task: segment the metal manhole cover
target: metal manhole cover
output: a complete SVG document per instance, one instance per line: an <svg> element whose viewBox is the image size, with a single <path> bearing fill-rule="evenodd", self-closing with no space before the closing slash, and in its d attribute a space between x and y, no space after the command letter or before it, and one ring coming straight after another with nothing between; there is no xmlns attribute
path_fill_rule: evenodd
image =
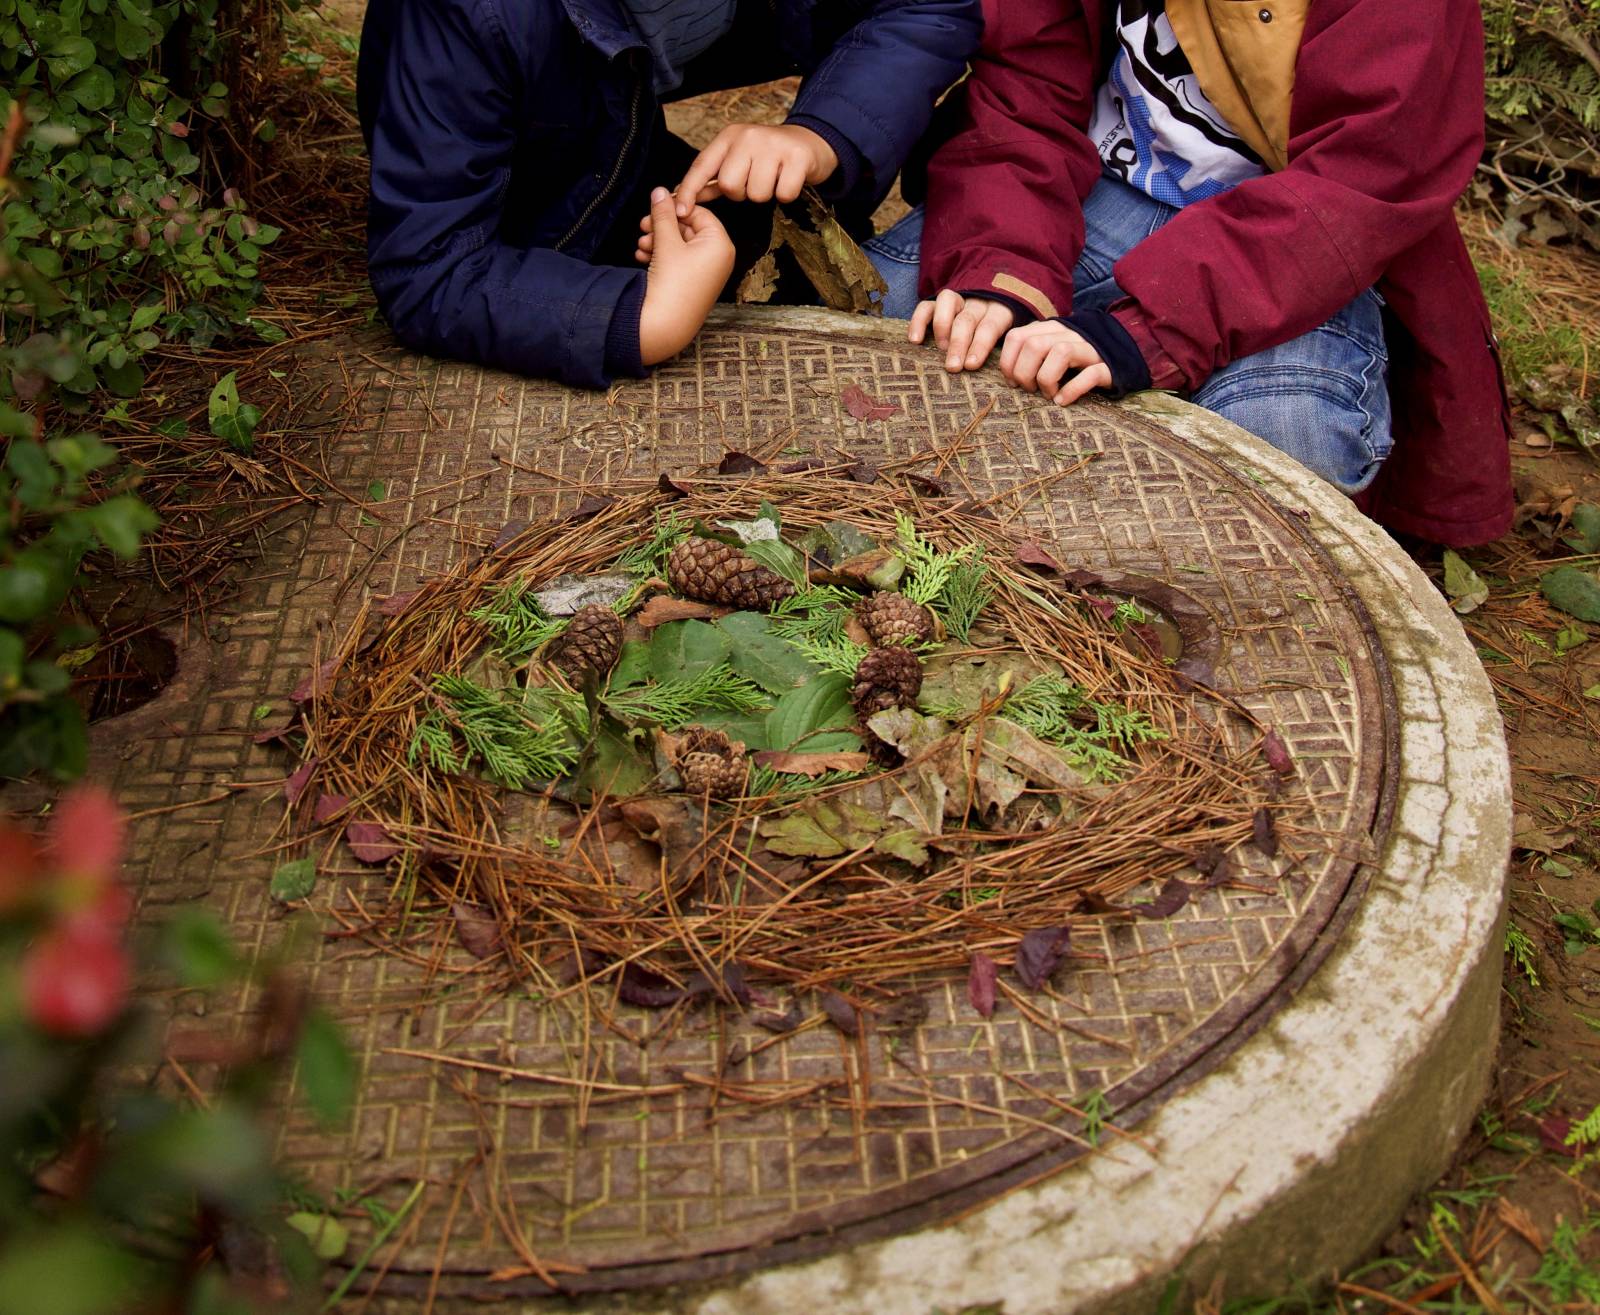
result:
<svg viewBox="0 0 1600 1315"><path fill-rule="evenodd" d="M1331 944L1387 821L1384 786L1394 738L1386 673L1367 615L1291 511L1265 498L1248 471L1230 471L1128 411L1097 403L1061 410L1009 389L993 374L952 376L859 323L793 315L739 317L708 331L694 355L602 397L356 344L342 364L361 389L360 422L325 454L328 477L344 491L271 547L214 670L124 747L121 796L152 812L137 824L146 906L205 897L249 946L277 934L266 883L284 837L281 797L259 789L167 812L228 782L281 778L283 758L251 745L252 711L290 690L325 651L362 594L402 592L488 545L504 525L570 511L593 485L716 463L726 449L904 463L944 475L1076 566L1166 579L1202 603L1222 626L1218 682L1286 738L1326 845L1279 880L1211 889L1169 920L1103 924L1056 992L981 1019L967 1002L964 979L932 984L928 1021L897 1039L814 1028L779 1043L723 1010L690 1015L669 1039L640 1047L650 1018L624 1010L611 1020L551 1007L516 990L490 998L450 988L463 966L424 939L406 960L346 934L324 939L307 971L358 1047L365 1074L351 1127L332 1134L295 1114L280 1139L288 1168L323 1192L372 1190L392 1207L425 1178L432 1224L398 1236L383 1289L461 1295L547 1291L530 1256L573 1292L702 1279L810 1254L956 1215L1083 1152L1066 1109L1102 1093L1108 1122L1128 1131L1165 1096L1216 1065L1315 965ZM776 1093L840 1083L851 1099L723 1105L665 1076L723 1071ZM383 875L330 855L317 899L353 927L350 910L382 908L394 893ZM853 420L840 397L850 384L901 409L886 421ZM454 1184L471 1185L443 1253L438 1241ZM673 1085L671 1094L640 1098L638 1084Z"/></svg>

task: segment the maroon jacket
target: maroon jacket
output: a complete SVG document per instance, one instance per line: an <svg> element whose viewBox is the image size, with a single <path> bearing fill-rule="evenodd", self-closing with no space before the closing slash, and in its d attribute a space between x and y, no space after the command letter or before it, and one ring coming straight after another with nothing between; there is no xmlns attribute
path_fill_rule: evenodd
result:
<svg viewBox="0 0 1600 1315"><path fill-rule="evenodd" d="M1141 348L1156 387L1194 390L1220 366L1307 333L1374 283L1386 300L1395 448L1359 505L1392 529L1457 546L1486 542L1507 532L1513 511L1508 452L1509 414L1487 307L1452 212L1484 149L1483 38L1478 0L1311 0L1295 68L1286 166L1187 208L1116 263L1114 275L1127 296L1111 309ZM929 159L920 292L1023 284L1042 291L1063 314L1071 305L1071 273L1085 241L1081 202L1100 176L1100 161L1086 134L1094 97L1113 54L1111 0L985 0L985 42L953 110L954 130Z"/></svg>

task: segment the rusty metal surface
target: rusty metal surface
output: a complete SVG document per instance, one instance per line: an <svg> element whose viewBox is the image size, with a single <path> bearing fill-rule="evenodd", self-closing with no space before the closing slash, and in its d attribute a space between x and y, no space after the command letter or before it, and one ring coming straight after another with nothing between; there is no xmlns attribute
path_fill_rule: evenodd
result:
<svg viewBox="0 0 1600 1315"><path fill-rule="evenodd" d="M544 1291L536 1277L487 1278L518 1261L486 1208L491 1195L516 1213L537 1255L585 1267L563 1286L602 1289L714 1276L951 1216L1082 1151L1060 1132L1063 1108L1103 1091L1120 1127L1220 1060L1324 954L1359 887L1360 861L1385 823L1384 774L1393 749L1385 670L1367 618L1291 512L1263 497L1247 470L1227 470L1142 419L1103 403L1058 410L983 374L952 377L884 338L755 320L714 328L687 358L604 397L410 357L374 341L352 346L343 366L362 388L359 425L325 454L331 490L317 512L279 533L212 655L194 656L168 696L101 730L100 745L115 752L120 797L137 811L226 796L139 820L135 848L146 912L199 899L222 912L246 947L271 943L282 920L266 889L284 837L282 796L272 788L224 791L218 783L274 782L287 770L281 752L251 744L260 705L283 701L364 595L403 591L487 545L502 525L572 507L587 484L715 462L726 448L890 461L945 446L988 406L959 469L979 498L1019 489L993 504L1077 566L1142 574L1175 584L1209 611L1222 632L1219 680L1289 741L1328 843L1279 882L1206 892L1169 921L1097 926L1052 993L1032 999L1047 1027L1006 1004L987 1022L970 1009L962 981L928 982L929 1019L911 1032L872 1031L859 1044L821 1026L725 1068L736 1081L839 1081L838 1091L872 1094L872 1110L800 1100L763 1111L710 1105L704 1094L576 1100L579 1055L599 1056L598 1080L623 1084L719 1070L734 1047L770 1038L724 1011L693 1014L670 1040L647 1046L603 1029L583 1040L584 1014L527 997L450 989L466 958L452 944L441 976L348 939L322 939L306 964L317 992L347 1027L363 1067L359 1103L349 1128L331 1132L292 1112L278 1147L292 1172L325 1194L371 1189L392 1207L423 1177L430 1222L393 1257L385 1292L429 1286L453 1184L475 1174L442 1260L441 1294ZM331 852L314 903L383 902L391 879ZM553 1076L557 1083L527 1083L387 1053L395 1047L433 1051ZM839 400L850 383L903 409L886 422L854 421ZM655 1020L624 1009L623 1028L641 1038ZM1049 479L1094 453L1081 472Z"/></svg>

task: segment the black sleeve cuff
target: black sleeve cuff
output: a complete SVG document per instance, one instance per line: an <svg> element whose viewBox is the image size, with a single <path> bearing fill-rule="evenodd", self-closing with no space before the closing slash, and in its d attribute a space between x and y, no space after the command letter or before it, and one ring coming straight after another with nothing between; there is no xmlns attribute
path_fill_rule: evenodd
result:
<svg viewBox="0 0 1600 1315"><path fill-rule="evenodd" d="M1032 322L1039 318L1037 312L1026 304L1013 296L990 289L958 289L959 295L966 299L976 298L999 302L1012 310L1014 317L1012 327L1018 327Z"/></svg>
<svg viewBox="0 0 1600 1315"><path fill-rule="evenodd" d="M1056 319L1078 333L1095 348L1113 376L1108 394L1114 398L1151 388L1150 371L1133 337L1113 315L1104 310L1079 310Z"/></svg>
<svg viewBox="0 0 1600 1315"><path fill-rule="evenodd" d="M640 322L647 278L641 272L630 284L614 310L606 336L604 370L608 378L626 377L641 378L647 373L641 357L640 338Z"/></svg>
<svg viewBox="0 0 1600 1315"><path fill-rule="evenodd" d="M834 173L817 188L818 196L831 203L852 195L861 181L865 168L865 159L861 151L833 125L822 120L804 114L790 116L785 123L807 128L823 139L835 153L838 162Z"/></svg>

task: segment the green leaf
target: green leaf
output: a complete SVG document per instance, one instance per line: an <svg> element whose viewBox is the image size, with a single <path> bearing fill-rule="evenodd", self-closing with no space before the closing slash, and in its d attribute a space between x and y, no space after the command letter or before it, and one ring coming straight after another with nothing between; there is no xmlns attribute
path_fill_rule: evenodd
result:
<svg viewBox="0 0 1600 1315"><path fill-rule="evenodd" d="M651 645L635 640L626 640L623 644L618 660L612 669L607 685L607 693L618 692L643 684L650 678L651 666Z"/></svg>
<svg viewBox="0 0 1600 1315"><path fill-rule="evenodd" d="M1593 575L1574 566L1563 566L1547 572L1540 578L1539 585L1542 595L1555 607L1585 622L1600 623L1600 584Z"/></svg>
<svg viewBox="0 0 1600 1315"><path fill-rule="evenodd" d="M580 765L573 783L580 798L592 798L606 793L617 798L626 798L644 791L655 781L657 773L649 751L632 738L605 724L596 736L591 753Z"/></svg>
<svg viewBox="0 0 1600 1315"><path fill-rule="evenodd" d="M210 393L208 405L208 420L214 431L217 424L223 417L230 415L239 408L239 396L237 388L237 371L229 371L217 381Z"/></svg>
<svg viewBox="0 0 1600 1315"><path fill-rule="evenodd" d="M929 860L930 855L925 843L926 834L913 828L906 828L880 836L874 843L874 850L902 860L914 866L924 866Z"/></svg>
<svg viewBox="0 0 1600 1315"><path fill-rule="evenodd" d="M96 49L93 41L86 37L78 35L65 35L56 38L49 46L47 60L51 77L57 81L69 79L93 67L96 62Z"/></svg>
<svg viewBox="0 0 1600 1315"><path fill-rule="evenodd" d="M302 1211L290 1215L286 1221L287 1225L306 1237L318 1259L331 1261L339 1258L347 1248L349 1240L349 1229L334 1216Z"/></svg>
<svg viewBox="0 0 1600 1315"><path fill-rule="evenodd" d="M9 567L0 568L0 621L14 623L30 621L46 612L58 599L61 592L59 571L51 569L50 559L41 553L24 553Z"/></svg>
<svg viewBox="0 0 1600 1315"><path fill-rule="evenodd" d="M100 370L101 377L109 391L119 397L132 397L137 395L144 386L146 376L142 367L135 361L127 360L116 366L106 365Z"/></svg>
<svg viewBox="0 0 1600 1315"><path fill-rule="evenodd" d="M758 829L768 847L777 853L792 856L828 858L856 850L873 843L891 823L890 819L844 799L831 800L812 800L797 806L784 816L762 822Z"/></svg>
<svg viewBox="0 0 1600 1315"><path fill-rule="evenodd" d="M151 303L137 307L130 318L129 328L131 332L138 332L147 329L157 321L164 311L165 307L160 303Z"/></svg>
<svg viewBox="0 0 1600 1315"><path fill-rule="evenodd" d="M22 638L13 630L0 627L0 696L14 691L20 686L25 649Z"/></svg>
<svg viewBox="0 0 1600 1315"><path fill-rule="evenodd" d="M777 750L789 750L804 738L822 730L849 727L853 722L854 716L850 701L851 681L842 675L826 674L812 678L801 686L783 694L767 717L765 735L766 747ZM809 751L833 751L816 749L810 740L800 748Z"/></svg>
<svg viewBox="0 0 1600 1315"><path fill-rule="evenodd" d="M117 456L115 449L92 434L81 433L69 436L61 436L50 439L45 446L50 456L70 477L80 478L115 461Z"/></svg>
<svg viewBox="0 0 1600 1315"><path fill-rule="evenodd" d="M1580 646L1588 641L1589 637L1588 633L1580 626L1573 624L1565 627L1556 633L1554 637L1554 643L1555 651L1559 654L1564 654Z"/></svg>
<svg viewBox="0 0 1600 1315"><path fill-rule="evenodd" d="M345 1120L354 1099L357 1075L355 1062L346 1045L341 1030L325 1010L314 1007L305 1017L297 1049L300 1088L312 1110L325 1124L336 1124Z"/></svg>
<svg viewBox="0 0 1600 1315"><path fill-rule="evenodd" d="M115 98L116 91L113 76L102 66L95 66L86 69L71 80L64 89L65 93L75 100L81 109L93 113L107 108Z"/></svg>
<svg viewBox="0 0 1600 1315"><path fill-rule="evenodd" d="M159 525L159 519L152 510L132 494L121 494L91 508L88 513L96 534L108 548L120 557L127 558L134 556L138 551L143 535L152 531Z"/></svg>
<svg viewBox="0 0 1600 1315"><path fill-rule="evenodd" d="M799 540L798 546L804 551L833 565L867 553L878 546L872 538L851 524L841 521L832 521L821 526L815 527Z"/></svg>
<svg viewBox="0 0 1600 1315"><path fill-rule="evenodd" d="M1584 503L1575 507L1571 516L1570 531L1562 541L1582 555L1600 554L1600 506Z"/></svg>
<svg viewBox="0 0 1600 1315"><path fill-rule="evenodd" d="M712 624L697 620L672 621L657 628L650 642L650 670L653 677L660 682L692 678L701 675L729 659L732 642L731 637Z"/></svg>
<svg viewBox="0 0 1600 1315"><path fill-rule="evenodd" d="M17 1230L0 1249L0 1315L117 1315L141 1304L138 1296L144 1276L134 1257L84 1224L69 1220L29 1232Z"/></svg>
<svg viewBox="0 0 1600 1315"><path fill-rule="evenodd" d="M759 540L745 544L744 550L749 556L798 588L804 588L807 583L807 571L803 555L794 548L779 540Z"/></svg>
<svg viewBox="0 0 1600 1315"><path fill-rule="evenodd" d="M1595 699L1600 700L1600 684L1596 684L1587 688L1583 692L1583 697L1590 699Z"/></svg>
<svg viewBox="0 0 1600 1315"><path fill-rule="evenodd" d="M254 134L257 139L265 143L273 142L277 134L276 126L270 118L264 118L257 126Z"/></svg>
<svg viewBox="0 0 1600 1315"><path fill-rule="evenodd" d="M164 929L163 943L164 957L186 987L210 990L232 979L241 971L242 965L228 937L216 919L207 911L197 908L179 910Z"/></svg>
<svg viewBox="0 0 1600 1315"><path fill-rule="evenodd" d="M737 612L714 623L731 644L727 659L734 670L771 694L780 695L805 684L819 675L819 670L786 641L771 631L769 617L753 612Z"/></svg>
<svg viewBox="0 0 1600 1315"><path fill-rule="evenodd" d="M696 715L692 724L725 732L731 740L742 742L747 750L754 752L772 747L767 740L767 720L763 715L716 711L706 711Z"/></svg>
<svg viewBox="0 0 1600 1315"><path fill-rule="evenodd" d="M271 879L270 892L273 898L285 903L306 898L315 887L317 874L314 860L308 857L284 862L277 867Z"/></svg>
<svg viewBox="0 0 1600 1315"><path fill-rule="evenodd" d="M371 501L381 502L387 499L387 491L385 483L380 480L372 480L367 487L367 496Z"/></svg>
<svg viewBox="0 0 1600 1315"><path fill-rule="evenodd" d="M1453 610L1461 614L1467 614L1475 610L1485 602L1489 595L1488 587L1474 569L1452 549L1446 549L1443 555L1445 592L1452 601Z"/></svg>

